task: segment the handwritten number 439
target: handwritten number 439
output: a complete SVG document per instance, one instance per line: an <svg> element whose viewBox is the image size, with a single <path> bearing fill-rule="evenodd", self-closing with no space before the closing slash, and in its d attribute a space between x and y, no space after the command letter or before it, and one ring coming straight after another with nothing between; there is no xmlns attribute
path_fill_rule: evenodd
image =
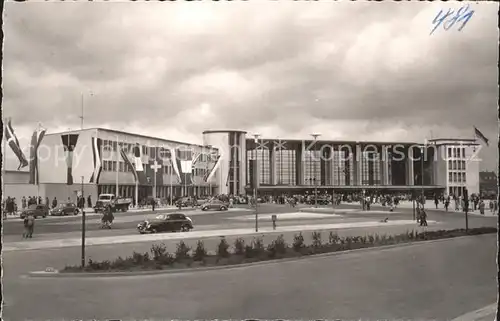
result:
<svg viewBox="0 0 500 321"><path fill-rule="evenodd" d="M461 7L455 14L454 10L448 9L447 13L443 14L443 9L439 12L432 22L435 25L430 34L433 34L436 29L442 25L445 30L448 30L457 23L462 23L458 30L459 32L463 29L474 14L474 10L469 10L469 5Z"/></svg>

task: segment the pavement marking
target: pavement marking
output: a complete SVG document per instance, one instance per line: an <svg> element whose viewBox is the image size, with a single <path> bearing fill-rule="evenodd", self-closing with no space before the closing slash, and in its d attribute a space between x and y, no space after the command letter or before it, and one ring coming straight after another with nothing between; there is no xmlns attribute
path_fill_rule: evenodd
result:
<svg viewBox="0 0 500 321"><path fill-rule="evenodd" d="M290 220L308 218L329 218L342 217L341 215L333 214L317 214L313 213L295 212L290 213L282 213L276 214L278 221L283 220ZM255 220L255 215L248 215L246 216L227 218L232 220L249 221ZM258 216L259 220L272 220L272 214L259 214Z"/></svg>
<svg viewBox="0 0 500 321"><path fill-rule="evenodd" d="M453 321L477 321L496 320L496 313L498 304L496 303L495 303L490 305L474 311L467 313L452 320Z"/></svg>
<svg viewBox="0 0 500 321"><path fill-rule="evenodd" d="M86 239L86 246L99 245L106 245L143 242L160 241L203 238L211 237L232 236L257 235L265 233L274 233L297 232L320 230L342 229L393 226L415 225L414 220L394 220L386 223L378 222L359 222L328 224L321 224L290 226L281 226L274 230L271 228L261 228L258 233L252 228L229 229L197 231L172 233L144 234L124 235L101 237L92 237ZM3 249L4 252L23 250L30 250L81 246L81 238L76 238L38 241L27 240L20 242L4 242ZM428 224L436 224L436 221L429 221Z"/></svg>
<svg viewBox="0 0 500 321"><path fill-rule="evenodd" d="M166 215L170 213L152 213L124 216L120 216L120 213L114 215L115 217L114 224L136 222L143 221L143 220L155 218L158 214ZM221 214L235 212L246 212L251 211L248 209L231 208L226 211L200 211L202 210L179 211L179 213L182 213L188 216L192 216L212 214ZM50 222L46 225L81 225L81 220L76 221ZM101 223L101 214L94 216L86 222L93 223Z"/></svg>

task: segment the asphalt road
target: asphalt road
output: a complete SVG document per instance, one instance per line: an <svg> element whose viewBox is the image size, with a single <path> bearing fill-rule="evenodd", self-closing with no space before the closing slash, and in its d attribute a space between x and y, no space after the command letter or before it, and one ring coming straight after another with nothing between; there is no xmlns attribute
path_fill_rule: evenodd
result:
<svg viewBox="0 0 500 321"><path fill-rule="evenodd" d="M4 252L4 320L49 319L124 319L241 319L248 318L271 319L334 319L422 319L447 320L496 302L496 235L485 235L454 239L430 243L421 243L399 248L346 254L320 258L310 258L298 261L214 271L142 277L85 279L36 279L19 277L23 272L46 262L78 259L78 249ZM121 246L99 247L102 252L114 251L118 256Z"/></svg>
<svg viewBox="0 0 500 321"><path fill-rule="evenodd" d="M138 222L157 214L178 211L171 209L136 213L130 212L116 214L112 230L100 230L100 216L88 216L86 226L87 232L99 235L118 235L134 233ZM213 211L194 214L191 209L185 209L181 211L195 220L195 227L212 226L225 226L228 228L254 225L254 221L238 222L232 219L240 216L253 215L253 211L248 211L248 206L240 206L228 212L221 212ZM35 235L47 234L54 238L61 238L56 234L68 235L66 233L81 232L81 216L69 216L67 217L51 217L37 220L35 226ZM372 212L349 214L342 214L346 217L361 219L377 220L388 216L394 219L412 219L412 209L398 208L396 213L389 213L387 209L375 208ZM3 222L3 235L5 241L21 240L23 232L22 220L10 219ZM453 222L457 224L464 224L464 217L462 213L436 211L428 209L429 220L448 222ZM301 206L294 208L284 205L260 204L259 209L260 214L295 212L302 208L311 206ZM479 217L470 215L469 220L472 225L495 222L497 218L493 217ZM359 209L358 205L343 204L335 210L352 209ZM296 224L304 219L297 221L288 220L278 223L286 225ZM328 222L328 219L310 219L317 223ZM387 213L373 214L374 211L383 211ZM269 224L269 221L264 221L263 224ZM238 208L243 210L238 212Z"/></svg>

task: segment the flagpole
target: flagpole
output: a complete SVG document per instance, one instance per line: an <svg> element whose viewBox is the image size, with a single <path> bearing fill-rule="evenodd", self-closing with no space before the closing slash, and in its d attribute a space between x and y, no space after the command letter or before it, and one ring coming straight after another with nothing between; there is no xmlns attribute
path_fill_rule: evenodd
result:
<svg viewBox="0 0 500 321"><path fill-rule="evenodd" d="M36 162L35 165L35 177L37 188L37 204L38 204L40 196L39 183L39 172L38 165L39 167L38 158L38 148L36 148L34 157ZM38 145L38 136L40 133L41 127L41 123L38 123L37 138L37 142L36 142ZM39 146L34 146L37 147Z"/></svg>
<svg viewBox="0 0 500 321"><path fill-rule="evenodd" d="M7 140L5 136L5 125L3 130L4 130L2 142L3 144L2 148L3 150L3 160L2 173L2 177L4 177L4 179L2 179L2 192L3 190L2 197L2 205L6 206L5 201L6 197L5 196L6 189L5 188L5 183L6 163L6 150ZM6 210L4 209L6 208L2 208L2 211ZM5 124L7 122L4 121L3 123Z"/></svg>
<svg viewBox="0 0 500 321"><path fill-rule="evenodd" d="M170 162L169 165L169 175L170 191L170 206L172 206L173 194L172 176L172 162Z"/></svg>
<svg viewBox="0 0 500 321"><path fill-rule="evenodd" d="M116 136L116 152L115 150L116 156L116 171L115 175L116 191L115 196L117 199L120 195L119 194L119 162L120 164L119 149L120 149L118 136Z"/></svg>

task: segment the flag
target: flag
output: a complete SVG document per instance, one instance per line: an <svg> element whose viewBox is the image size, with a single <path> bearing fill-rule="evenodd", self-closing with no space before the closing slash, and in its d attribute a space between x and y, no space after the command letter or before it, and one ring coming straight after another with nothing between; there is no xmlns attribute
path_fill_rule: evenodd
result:
<svg viewBox="0 0 500 321"><path fill-rule="evenodd" d="M123 149L120 148L120 154L125 163L125 168L130 168L132 169L132 173L134 177L134 181L137 182L138 176L134 166L132 164L126 153Z"/></svg>
<svg viewBox="0 0 500 321"><path fill-rule="evenodd" d="M5 125L5 136L6 144L8 144L18 159L20 163L18 167L18 170L27 166L28 166L28 161L27 161L25 156L20 147L20 145L17 137L15 134L11 124L11 120L9 118L7 125L6 127Z"/></svg>
<svg viewBox="0 0 500 321"><path fill-rule="evenodd" d="M475 136L481 140L488 146L489 146L489 139L486 138L480 130L475 127L474 128L475 132Z"/></svg>
<svg viewBox="0 0 500 321"><path fill-rule="evenodd" d="M163 166L164 166L162 157L159 157L162 155L159 147L151 147L149 155L150 157L148 164L146 167L146 176L149 178L148 181L152 186L154 183L154 178L156 175L156 186L163 186ZM156 173L155 170L155 160L156 162Z"/></svg>
<svg viewBox="0 0 500 321"><path fill-rule="evenodd" d="M61 137L64 148L64 150L66 155L67 173L67 185L72 185L73 183L72 168L73 156L73 152L78 140L79 135L77 134L62 134Z"/></svg>
<svg viewBox="0 0 500 321"><path fill-rule="evenodd" d="M172 163L174 171L180 182L180 184L185 186L189 185L193 185L193 179L194 163L197 159L193 160L193 152L184 147L184 150L174 149L171 154L172 156Z"/></svg>
<svg viewBox="0 0 500 321"><path fill-rule="evenodd" d="M207 171L204 177L204 181L207 182L209 182L215 174L220 165L221 157L220 155L217 155L215 161L213 162L211 158L211 156L209 159L207 163Z"/></svg>
<svg viewBox="0 0 500 321"><path fill-rule="evenodd" d="M35 130L32 136L30 148L30 162L29 167L30 173L29 180L29 184L37 184L39 183L38 160L38 156L37 152L41 142L46 132L46 129L40 127L36 130Z"/></svg>
<svg viewBox="0 0 500 321"><path fill-rule="evenodd" d="M94 170L92 175L90 179L90 183L94 183L98 184L101 171L102 171L102 154L101 152L102 140L98 138L94 137L92 137L92 144L93 158Z"/></svg>
<svg viewBox="0 0 500 321"><path fill-rule="evenodd" d="M142 162L142 152L140 144L136 144L134 148L134 162L137 179L135 180L141 185L147 184L147 180L144 172L144 168Z"/></svg>

